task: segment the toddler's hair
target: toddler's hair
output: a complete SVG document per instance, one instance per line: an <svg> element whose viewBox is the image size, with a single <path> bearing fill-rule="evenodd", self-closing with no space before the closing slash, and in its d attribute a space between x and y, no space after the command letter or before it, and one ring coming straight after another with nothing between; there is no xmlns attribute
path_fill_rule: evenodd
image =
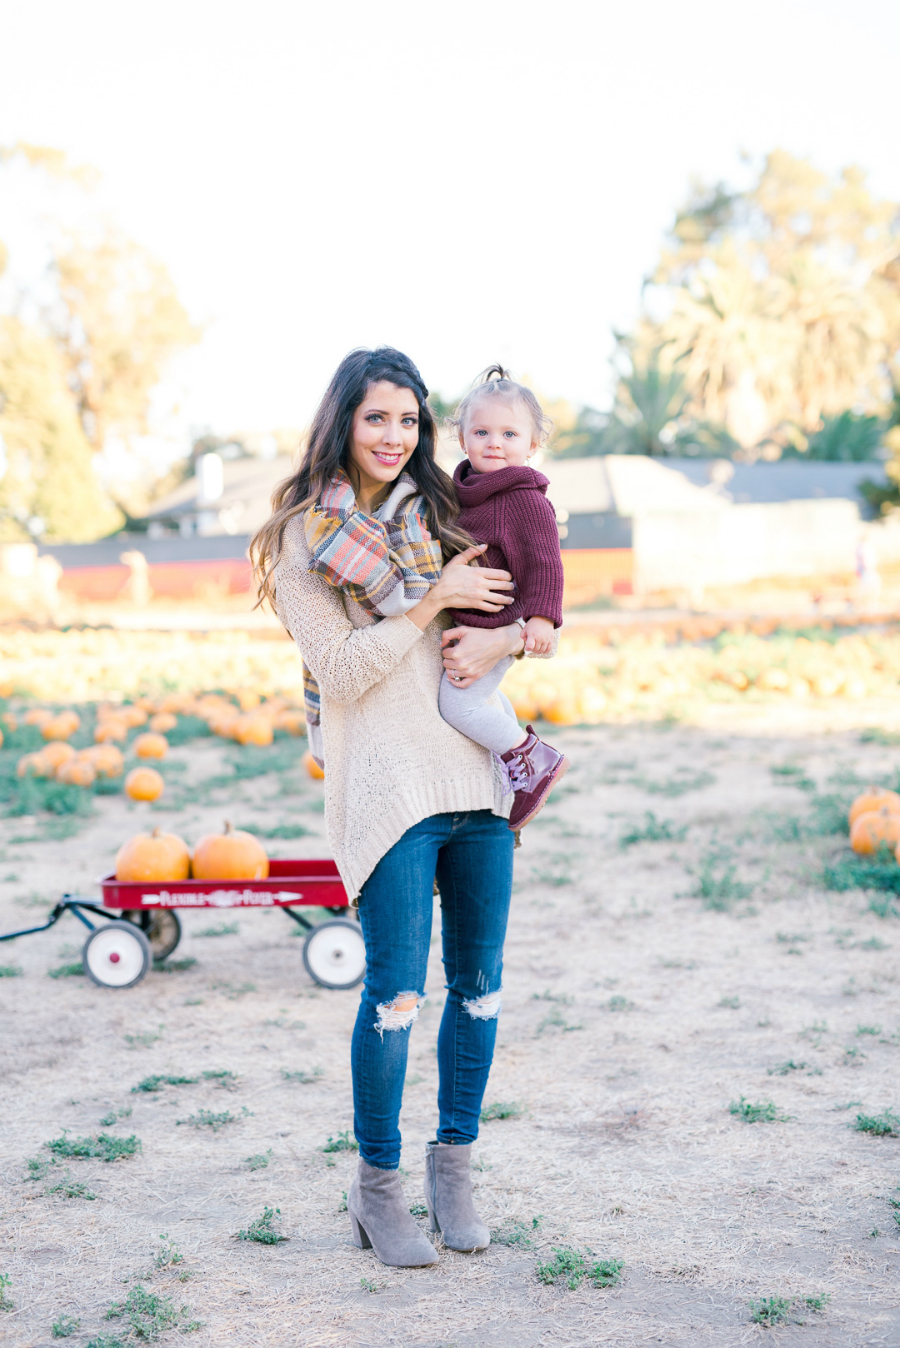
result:
<svg viewBox="0 0 900 1348"><path fill-rule="evenodd" d="M464 434L466 419L477 402L487 397L499 397L510 403L520 400L532 419L534 442L542 444L552 430L552 424L545 414L531 389L514 381L509 372L498 363L489 367L481 373L472 389L463 397L451 422L458 432Z"/></svg>

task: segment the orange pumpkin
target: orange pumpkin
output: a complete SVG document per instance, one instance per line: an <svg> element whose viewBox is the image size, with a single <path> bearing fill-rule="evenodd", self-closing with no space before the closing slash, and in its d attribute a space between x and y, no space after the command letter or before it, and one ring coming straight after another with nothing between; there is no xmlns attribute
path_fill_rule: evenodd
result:
<svg viewBox="0 0 900 1348"><path fill-rule="evenodd" d="M269 717L258 714L250 714L237 718L234 724L234 737L240 744L245 745L249 744L261 746L270 745L273 741L273 730L272 723Z"/></svg>
<svg viewBox="0 0 900 1348"><path fill-rule="evenodd" d="M261 701L259 693L255 691L244 689L237 692L236 697L239 705L242 712L248 712L258 707Z"/></svg>
<svg viewBox="0 0 900 1348"><path fill-rule="evenodd" d="M44 723L41 727L43 737L48 740L66 740L80 728L80 717L74 711L63 711Z"/></svg>
<svg viewBox="0 0 900 1348"><path fill-rule="evenodd" d="M55 774L57 780L66 784L84 787L92 785L97 775L93 765L86 759L73 758L60 765Z"/></svg>
<svg viewBox="0 0 900 1348"><path fill-rule="evenodd" d="M76 752L72 746L61 740L53 740L39 751L41 759L49 765L52 770L56 770L76 756Z"/></svg>
<svg viewBox="0 0 900 1348"><path fill-rule="evenodd" d="M47 709L41 708L34 708L25 713L23 720L24 724L29 725L33 725L41 727L49 721L53 719L53 713Z"/></svg>
<svg viewBox="0 0 900 1348"><path fill-rule="evenodd" d="M190 714L195 708L194 698L188 693L176 693L165 696L158 705L159 713L167 713Z"/></svg>
<svg viewBox="0 0 900 1348"><path fill-rule="evenodd" d="M258 879L267 878L269 873L269 861L264 848L257 838L247 832L233 829L231 824L226 821L222 835L207 835L199 840L195 848L191 871L193 877L201 880Z"/></svg>
<svg viewBox="0 0 900 1348"><path fill-rule="evenodd" d="M18 726L18 719L11 713L7 712L0 715L0 721L11 731L17 730Z"/></svg>
<svg viewBox="0 0 900 1348"><path fill-rule="evenodd" d="M138 801L153 801L161 796L165 788L164 780L159 772L154 769L146 767L139 767L132 770L125 779L124 788L127 795L132 799Z"/></svg>
<svg viewBox="0 0 900 1348"><path fill-rule="evenodd" d="M82 751L79 757L85 758L91 763L99 777L111 778L120 776L124 770L124 759L120 750L113 744L99 744Z"/></svg>
<svg viewBox="0 0 900 1348"><path fill-rule="evenodd" d="M53 769L39 753L27 753L19 758L16 771L18 777L32 776L37 777L45 777L50 775Z"/></svg>
<svg viewBox="0 0 900 1348"><path fill-rule="evenodd" d="M278 712L274 722L275 727L294 736L299 736L304 734L306 727L306 722L304 714L298 710L286 709Z"/></svg>
<svg viewBox="0 0 900 1348"><path fill-rule="evenodd" d="M302 763L306 770L309 776L315 780L323 780L325 775L324 769L316 762L311 752L307 751L303 756Z"/></svg>
<svg viewBox="0 0 900 1348"><path fill-rule="evenodd" d="M791 682L790 677L784 669L772 668L762 672L756 681L756 685L760 690L785 692L789 689Z"/></svg>
<svg viewBox="0 0 900 1348"><path fill-rule="evenodd" d="M122 845L116 857L116 879L125 882L149 883L178 881L186 879L190 876L190 854L186 843L177 835L162 832L157 828L150 834L141 833L131 838Z"/></svg>
<svg viewBox="0 0 900 1348"><path fill-rule="evenodd" d="M135 704L127 704L120 708L119 714L129 728L134 728L146 724L148 717L146 710Z"/></svg>
<svg viewBox="0 0 900 1348"><path fill-rule="evenodd" d="M165 757L168 751L168 742L163 735L150 732L141 734L136 738L132 747L139 758L148 758L161 759Z"/></svg>
<svg viewBox="0 0 900 1348"><path fill-rule="evenodd" d="M863 855L871 855L886 846L895 849L900 842L900 812L883 807L879 809L858 815L851 828L850 840L853 851Z"/></svg>
<svg viewBox="0 0 900 1348"><path fill-rule="evenodd" d="M124 742L127 738L128 727L124 721L117 717L106 717L99 721L95 729L94 738L96 743L101 744L110 741L119 741Z"/></svg>
<svg viewBox="0 0 900 1348"><path fill-rule="evenodd" d="M150 719L149 724L150 731L160 734L164 734L176 728L178 723L176 715L170 712L165 711L154 714Z"/></svg>
<svg viewBox="0 0 900 1348"><path fill-rule="evenodd" d="M854 799L849 812L849 823L851 827L860 815L884 808L900 811L900 794L893 791L875 786L870 786L860 795Z"/></svg>

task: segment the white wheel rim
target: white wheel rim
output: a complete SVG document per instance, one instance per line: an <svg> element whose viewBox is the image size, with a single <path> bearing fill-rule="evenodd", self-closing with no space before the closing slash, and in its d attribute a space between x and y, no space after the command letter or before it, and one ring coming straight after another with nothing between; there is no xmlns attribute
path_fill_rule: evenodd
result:
<svg viewBox="0 0 900 1348"><path fill-rule="evenodd" d="M365 948L361 932L348 925L325 925L311 935L306 950L308 966L313 977L332 984L352 985L361 977L365 969Z"/></svg>
<svg viewBox="0 0 900 1348"><path fill-rule="evenodd" d="M143 972L145 963L145 951L139 939L121 927L111 927L99 930L87 947L84 958L91 974L98 982L107 986L120 987L133 982Z"/></svg>

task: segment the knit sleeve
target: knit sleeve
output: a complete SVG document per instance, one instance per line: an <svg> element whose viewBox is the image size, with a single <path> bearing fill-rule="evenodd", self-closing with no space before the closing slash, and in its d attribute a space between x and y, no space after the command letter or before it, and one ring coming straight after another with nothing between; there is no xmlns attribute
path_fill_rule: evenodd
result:
<svg viewBox="0 0 900 1348"><path fill-rule="evenodd" d="M405 616L390 617L358 629L354 628L344 608L341 592L319 576L307 571L308 552L300 543L292 520L285 532L285 551L278 564L276 576L276 605L279 618L298 646L323 695L337 703L351 703L391 672L407 652L422 636L422 631Z"/></svg>
<svg viewBox="0 0 900 1348"><path fill-rule="evenodd" d="M539 491L512 491L504 500L506 515L503 531L503 549L516 585L516 609L526 620L531 617L543 617L553 622L555 627L562 626L563 570L557 526L553 507Z"/></svg>

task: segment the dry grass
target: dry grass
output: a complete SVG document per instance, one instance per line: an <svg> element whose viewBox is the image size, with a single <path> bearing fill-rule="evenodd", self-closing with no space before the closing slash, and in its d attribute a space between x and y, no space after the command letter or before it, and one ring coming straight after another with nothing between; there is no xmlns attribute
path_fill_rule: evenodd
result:
<svg viewBox="0 0 900 1348"><path fill-rule="evenodd" d="M507 951L505 1005L487 1103L516 1101L522 1112L486 1122L476 1148L478 1205L501 1238L479 1257L444 1252L433 1270L387 1270L351 1244L343 1199L356 1164L353 1152L322 1150L352 1126L348 1050L358 993L329 993L310 985L284 914L242 911L239 933L206 940L210 913L185 913L182 954L198 963L125 992L102 991L83 978L48 979L47 971L76 956L82 938L74 918L3 953L23 976L0 980L4 1106L0 1120L0 1175L4 1184L2 1333L10 1348L49 1344L53 1322L81 1321L75 1342L125 1333L125 1320L102 1318L135 1288L176 1308L193 1344L233 1348L450 1348L778 1344L824 1347L900 1342L897 1206L900 1140L853 1129L856 1119L900 1108L897 918L875 916L861 891L827 892L816 881L841 840L778 821L807 818L811 799L770 768L790 761L824 793L837 768L865 779L895 772L896 750L857 734L754 713L740 733L731 708L727 729L622 727L556 732L575 762L564 787L524 836ZM222 818L230 789L189 797L181 814L132 810L118 797L97 800L98 813L70 840L12 844L2 839L35 832L18 819L0 823L0 882L0 930L38 917L15 899L91 887L124 837L151 818L193 839ZM424 1146L435 1126L435 1039L443 992L435 943L428 1001L414 1030L404 1113L404 1180L410 1204L421 1204ZM236 783L242 820L301 819L311 835L273 847L283 855L326 855L315 785L294 773ZM107 1131L140 1137L143 1150L119 1163L71 1157L29 1180L28 1159L51 1160L47 1140L97 1136L103 1118L130 1106L132 1113ZM616 1286L543 1284L536 1273L563 1252L625 1268ZM207 741L180 750L187 784L218 773L223 748ZM645 784L675 778L684 767L713 780L660 802ZM738 1100L772 1101L786 1121L748 1123L728 1110ZM280 1211L277 1245L235 1239L268 1209ZM619 846L624 833L644 828L648 809L665 815L672 835ZM731 875L729 902L705 907L699 877ZM98 1197L88 1202L52 1191L64 1168ZM176 1125L204 1111L234 1119L219 1130ZM754 1323L750 1304L795 1309ZM131 1089L151 1076L180 1081L153 1091ZM175 1326L162 1330L164 1343L182 1341Z"/></svg>

